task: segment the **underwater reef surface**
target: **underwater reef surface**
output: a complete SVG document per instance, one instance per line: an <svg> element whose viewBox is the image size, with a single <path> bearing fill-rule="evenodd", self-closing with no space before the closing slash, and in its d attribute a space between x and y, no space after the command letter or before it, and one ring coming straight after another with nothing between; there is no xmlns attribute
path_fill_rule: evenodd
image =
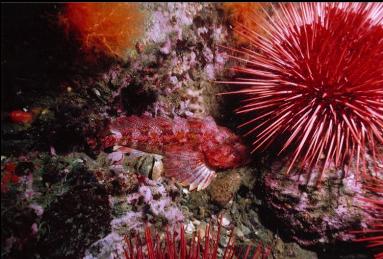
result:
<svg viewBox="0 0 383 259"><path fill-rule="evenodd" d="M299 258L372 258L377 249L367 250L364 242L353 242L361 236L352 231L379 228L379 207L366 207L365 196L379 204L383 198L381 190L366 187L352 170L347 173L331 165L327 167L319 186L316 181L322 168L313 167L309 174L300 174L300 169L293 167L288 177L284 173L292 158L275 156L273 150L268 153L250 155L252 141L243 136L243 130L235 127L244 122L235 111L242 103L235 95L219 95L232 89L228 85L217 82L234 78L236 66L243 64L244 60L233 60L230 48L249 47L249 37L243 34L241 23L257 33L263 19L272 17L278 5L194 2L190 3L129 3L43 4L2 4L1 165L1 258L128 258L128 239L142 243L143 253L149 253L151 242L167 239L167 233L174 233L178 243L184 234L190 240L201 238L201 251L205 251L204 237L210 226L211 247L216 247L216 258L243 258L239 254L227 255L225 251L249 250L249 258ZM383 165L373 161L374 156L366 155L368 175L380 175ZM382 146L376 143L375 152L382 155ZM148 227L158 235L148 239ZM262 248L270 251L261 254Z"/></svg>
<svg viewBox="0 0 383 259"><path fill-rule="evenodd" d="M349 229L371 226L375 215L375 211L370 211L365 208L365 202L359 198L368 196L372 199L381 200L383 195L379 191L375 192L371 192L367 189L363 187L363 183L358 182L353 172L348 172L345 176L341 170L338 170L334 167L327 169L332 171L332 175L329 174L324 178L320 188L316 188L316 184L315 179L319 176L320 172L319 168L312 169L310 180L308 175L300 175L296 172L291 174L287 179L283 174L284 168L279 161L275 161L271 166L270 171L266 172L263 179L263 186L265 194L266 206L270 211L270 214L277 218L282 224L286 224L285 231L289 232L288 235L301 245L305 247L316 247L325 246L332 243L350 242L355 238ZM373 172L373 166L368 171Z"/></svg>

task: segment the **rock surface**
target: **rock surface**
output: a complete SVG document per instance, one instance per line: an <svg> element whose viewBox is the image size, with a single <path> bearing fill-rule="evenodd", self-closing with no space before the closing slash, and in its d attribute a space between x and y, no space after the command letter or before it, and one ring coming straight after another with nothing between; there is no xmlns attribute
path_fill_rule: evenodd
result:
<svg viewBox="0 0 383 259"><path fill-rule="evenodd" d="M212 182L211 186L208 188L208 192L210 196L212 201L223 207L229 203L233 198L236 192L238 191L241 184L241 178L240 176L237 172L233 171L232 172L219 174L216 179Z"/></svg>
<svg viewBox="0 0 383 259"><path fill-rule="evenodd" d="M263 185L265 204L273 218L277 219L282 228L284 233L290 238L302 246L307 247L330 247L340 243L350 242L356 237L349 232L355 229L359 229L367 226L373 215L364 209L364 202L360 200L366 193L361 183L357 181L353 172L343 175L342 170L338 170L331 168L321 184L317 185L315 179L319 172L318 168L313 169L311 179L308 178L308 174L301 174L293 173L286 177L283 173L286 168L283 167L281 162L274 162L270 170L265 173ZM370 169L369 173L373 173Z"/></svg>

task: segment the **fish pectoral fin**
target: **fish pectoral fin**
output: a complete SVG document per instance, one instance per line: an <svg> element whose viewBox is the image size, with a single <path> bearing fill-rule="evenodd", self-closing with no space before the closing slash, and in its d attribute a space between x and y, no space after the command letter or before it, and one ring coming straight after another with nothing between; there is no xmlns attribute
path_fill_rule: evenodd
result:
<svg viewBox="0 0 383 259"><path fill-rule="evenodd" d="M195 170L194 170L193 174L198 175L200 176L195 176L194 180L190 183L189 190L191 191L197 188L197 192L198 191L202 190L208 187L213 179L214 179L216 175L215 171L212 170L207 167L206 165L202 164Z"/></svg>
<svg viewBox="0 0 383 259"><path fill-rule="evenodd" d="M216 175L215 171L207 167L203 160L203 156L201 153L193 151L183 151L179 152L166 152L164 159L165 176L173 178L183 186L189 186L189 190L195 190L199 191L207 188Z"/></svg>

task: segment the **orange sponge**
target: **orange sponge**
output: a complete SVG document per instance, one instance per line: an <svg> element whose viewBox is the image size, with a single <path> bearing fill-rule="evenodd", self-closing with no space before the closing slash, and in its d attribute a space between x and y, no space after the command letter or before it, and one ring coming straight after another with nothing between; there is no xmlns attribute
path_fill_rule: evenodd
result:
<svg viewBox="0 0 383 259"><path fill-rule="evenodd" d="M223 8L231 23L234 28L234 36L238 43L244 43L248 42L241 34L242 28L245 27L253 31L257 32L261 32L259 25L263 22L266 17L266 14L264 10L271 6L267 3L247 2L242 3L240 2L228 2L223 4Z"/></svg>
<svg viewBox="0 0 383 259"><path fill-rule="evenodd" d="M84 52L89 52L93 51L100 52L107 55L124 58L128 49L133 47L136 41L144 32L144 24L145 15L139 8L138 4L132 3L67 3L65 11L60 15L59 19L60 23L64 28L68 35L74 35L81 45Z"/></svg>

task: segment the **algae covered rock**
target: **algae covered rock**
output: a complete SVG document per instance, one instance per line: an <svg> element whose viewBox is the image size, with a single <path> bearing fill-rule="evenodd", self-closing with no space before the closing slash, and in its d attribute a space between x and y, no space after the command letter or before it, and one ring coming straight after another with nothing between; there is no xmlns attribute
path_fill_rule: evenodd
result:
<svg viewBox="0 0 383 259"><path fill-rule="evenodd" d="M64 255L68 258L74 258L84 253L85 249L91 244L97 240L110 229L110 222L111 218L110 211L111 211L107 194L104 188L99 185L79 185L66 193L50 205L44 214L42 220L45 224L46 228L39 243L41 254L47 258L51 258Z"/></svg>
<svg viewBox="0 0 383 259"><path fill-rule="evenodd" d="M366 193L361 182L357 180L352 172L346 174L341 170L336 170L330 167L331 172L326 175L322 182L318 185L315 179L319 174L319 168L314 168L311 173L311 177L307 174L303 174L293 173L287 176L283 173L286 170L280 162L275 162L269 171L265 173L262 185L264 193L265 204L271 218L276 219L281 226L285 235L305 247L329 247L343 243L351 242L355 237L350 231L365 227L373 216L372 214L364 209L364 202L359 199Z"/></svg>

